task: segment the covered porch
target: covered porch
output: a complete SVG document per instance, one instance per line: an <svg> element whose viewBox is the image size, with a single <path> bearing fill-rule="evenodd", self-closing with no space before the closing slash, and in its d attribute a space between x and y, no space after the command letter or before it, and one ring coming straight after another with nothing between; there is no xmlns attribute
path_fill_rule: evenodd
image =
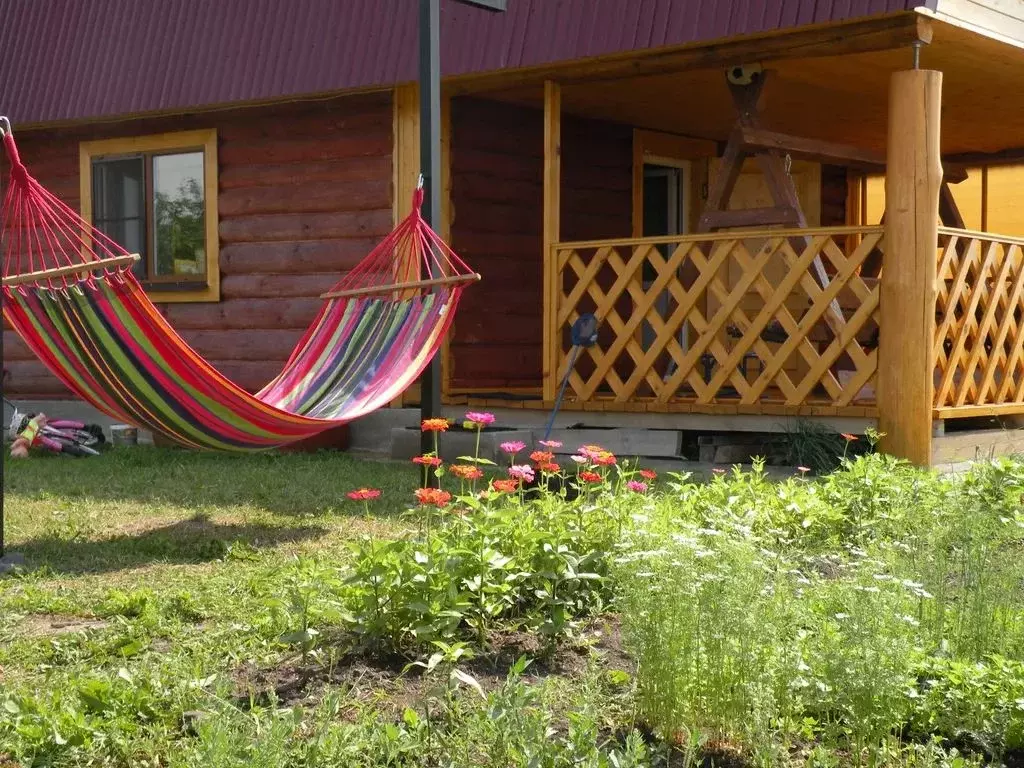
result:
<svg viewBox="0 0 1024 768"><path fill-rule="evenodd" d="M534 82L457 87L456 92L535 109L543 118L540 378L536 385L476 392L446 377L446 399L477 406L551 409L565 380L563 410L606 414L669 414L732 417L816 417L876 424L885 435L883 448L922 464L931 462L932 438L947 420L1024 414L1024 227L1024 215L1013 218L1024 192L999 187L1002 170L1024 163L1024 104L1010 95L1024 93L1024 49L915 13L843 29L799 30L627 66L624 71L590 67L536 74ZM580 207L564 177L564 158L572 152L563 121L580 119L630 127L633 157L628 231L622 237L565 235L564 215ZM570 328L587 313L600 323L595 345L574 349ZM447 367L459 369L459 352L449 349Z"/></svg>

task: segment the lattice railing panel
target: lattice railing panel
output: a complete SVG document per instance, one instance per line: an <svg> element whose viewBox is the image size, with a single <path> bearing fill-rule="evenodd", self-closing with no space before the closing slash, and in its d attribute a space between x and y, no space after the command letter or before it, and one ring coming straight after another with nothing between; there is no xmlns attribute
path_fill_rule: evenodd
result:
<svg viewBox="0 0 1024 768"><path fill-rule="evenodd" d="M940 230L937 280L937 308L935 394L935 408L967 408L975 406L1024 404L1024 240L944 228Z"/></svg>
<svg viewBox="0 0 1024 768"><path fill-rule="evenodd" d="M877 364L878 280L861 274L866 257L881 247L882 228L845 228L754 232L561 244L554 247L556 299L554 338L561 339L556 363L559 380L565 374L571 355L569 329L580 313L594 312L602 324L598 345L582 351L569 376L567 397L585 402L600 397L622 403L634 401L755 404L769 402L793 406L815 403L841 407L874 402L873 387ZM823 284L819 279L820 266L830 278Z"/></svg>

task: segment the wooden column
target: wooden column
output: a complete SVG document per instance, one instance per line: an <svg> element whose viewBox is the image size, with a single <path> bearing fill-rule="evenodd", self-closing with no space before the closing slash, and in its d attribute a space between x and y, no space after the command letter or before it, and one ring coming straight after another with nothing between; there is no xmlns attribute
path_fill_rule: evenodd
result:
<svg viewBox="0 0 1024 768"><path fill-rule="evenodd" d="M885 262L882 270L880 306L881 322L878 374L879 428L885 434L881 446L884 451L925 467L931 464L932 421L934 392L936 285L940 186L943 180L940 153L940 119L942 72L914 70L893 73L890 88L888 144L886 180Z"/></svg>
<svg viewBox="0 0 1024 768"><path fill-rule="evenodd" d="M561 142L561 99L560 84L547 80L544 85L544 128L543 231L544 298L543 317L543 397L545 401L553 401L556 396L560 349L560 331L557 327L558 270L553 247L560 240Z"/></svg>
<svg viewBox="0 0 1024 768"><path fill-rule="evenodd" d="M395 226L411 212L412 198L421 171L420 154L420 139L419 88L414 82L397 86L393 90L393 219ZM420 400L420 384L417 380L391 403L392 407L419 405ZM395 280L399 282L418 279L420 275L419 264L408 265L405 271L396 269Z"/></svg>

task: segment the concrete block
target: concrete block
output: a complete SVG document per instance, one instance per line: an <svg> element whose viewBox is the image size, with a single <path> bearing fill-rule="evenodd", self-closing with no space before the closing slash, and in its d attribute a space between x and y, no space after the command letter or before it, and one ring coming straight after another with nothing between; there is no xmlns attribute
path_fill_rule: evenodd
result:
<svg viewBox="0 0 1024 768"><path fill-rule="evenodd" d="M500 450L500 444L509 441L521 441L527 446L526 451L518 456L521 461L525 461L533 445L533 431L526 429L504 428L493 428L480 434L479 457L487 459L504 466L508 461L508 457ZM476 449L476 433L458 428L453 428L446 432L439 433L439 453L444 462L454 462L461 456L473 456ZM418 427L405 428L399 427L391 431L391 459L408 461L421 454L421 434Z"/></svg>

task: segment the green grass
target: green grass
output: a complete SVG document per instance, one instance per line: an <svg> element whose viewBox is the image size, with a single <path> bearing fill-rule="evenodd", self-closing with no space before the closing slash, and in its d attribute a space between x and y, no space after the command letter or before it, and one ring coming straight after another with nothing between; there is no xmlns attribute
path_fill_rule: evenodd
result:
<svg viewBox="0 0 1024 768"><path fill-rule="evenodd" d="M172 766L176 768L378 766L590 766L594 768L730 766L953 768L1024 760L1024 462L990 462L961 477L940 477L879 456L857 457L828 477L771 482L757 469L695 484L685 477L660 478L650 493L627 492L628 471L615 470L573 500L550 494L460 499L429 517L411 506L421 478L413 466L360 460L341 454L227 456L138 447L80 461L43 456L5 464L8 544L28 558L25 571L0 579L0 766ZM367 509L344 494L364 485L384 492ZM461 485L449 474L442 483L456 495Z"/></svg>

